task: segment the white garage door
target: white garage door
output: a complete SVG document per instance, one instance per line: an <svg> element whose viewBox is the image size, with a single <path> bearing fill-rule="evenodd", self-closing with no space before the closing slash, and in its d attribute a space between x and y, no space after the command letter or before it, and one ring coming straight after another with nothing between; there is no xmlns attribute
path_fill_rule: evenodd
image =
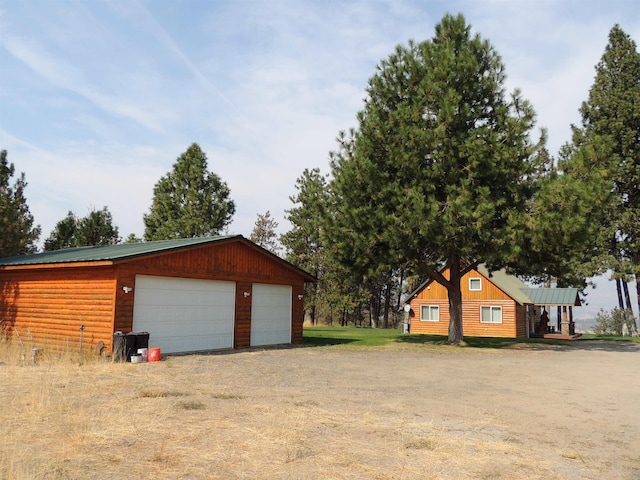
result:
<svg viewBox="0 0 640 480"><path fill-rule="evenodd" d="M149 347L160 347L163 353L172 353L227 348L233 348L235 304L235 282L230 282L136 275L133 326L133 331L145 331L150 333Z"/></svg>
<svg viewBox="0 0 640 480"><path fill-rule="evenodd" d="M291 342L291 329L292 287L284 285L253 284L252 289L251 338L251 346L283 344Z"/></svg>

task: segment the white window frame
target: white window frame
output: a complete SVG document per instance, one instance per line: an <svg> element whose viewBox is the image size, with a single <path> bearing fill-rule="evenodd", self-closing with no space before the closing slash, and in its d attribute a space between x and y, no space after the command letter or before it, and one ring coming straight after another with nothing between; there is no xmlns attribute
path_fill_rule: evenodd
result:
<svg viewBox="0 0 640 480"><path fill-rule="evenodd" d="M480 323L489 324L503 324L503 317L502 306L480 306ZM489 309L489 321L482 320L484 319L483 313L484 309ZM499 312L499 321L494 321L494 312Z"/></svg>
<svg viewBox="0 0 640 480"><path fill-rule="evenodd" d="M474 278L469 278L468 284L469 288L469 291L482 291L482 278L476 277L472 277ZM478 281L479 285L479 288L472 288L472 282L474 281Z"/></svg>
<svg viewBox="0 0 640 480"><path fill-rule="evenodd" d="M420 319L421 321L430 322L438 322L440 321L439 316L440 318L439 311L439 305L421 305L420 308ZM437 313L437 318L433 319L431 315L432 311L438 312ZM427 318L423 315L423 314L426 308L428 313Z"/></svg>

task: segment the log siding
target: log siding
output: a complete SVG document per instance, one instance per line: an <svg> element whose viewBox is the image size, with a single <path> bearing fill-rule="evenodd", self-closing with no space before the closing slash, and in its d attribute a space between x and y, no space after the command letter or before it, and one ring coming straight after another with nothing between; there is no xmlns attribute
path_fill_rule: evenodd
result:
<svg viewBox="0 0 640 480"><path fill-rule="evenodd" d="M525 314L525 307L516 302L487 278L474 269L462 277L461 284L463 306L462 310L463 318L463 335L467 336L512 338L517 337L526 337ZM446 288L432 280L410 300L411 309L410 314L411 321L410 332L417 334L448 335L450 317L448 295ZM481 323L481 309L484 306L502 307L502 323ZM421 321L421 309L422 305L430 305L439 306L439 321ZM469 290L469 278L481 278L482 290ZM444 276L448 279L448 271L444 271Z"/></svg>
<svg viewBox="0 0 640 480"><path fill-rule="evenodd" d="M250 347L251 319L251 296L244 297L243 292L250 291L253 282L292 286L292 312L291 343L301 343L304 306L297 296L303 294L305 281L311 280L308 275L238 236L231 240L201 244L186 248L109 261L82 262L58 264L36 264L0 266L0 328L7 339L17 331L25 340L30 332L38 346L77 346L80 336L80 326L84 324L83 345L88 347L102 341L110 351L114 332L119 331L126 333L132 331L135 296L135 275L150 275L236 282L236 299L234 333L234 348Z"/></svg>
<svg viewBox="0 0 640 480"><path fill-rule="evenodd" d="M3 295L3 327L5 337L15 336L16 330L23 340L31 341L29 333L38 346L60 346L74 348L80 343L80 327L84 325L83 342L87 345L93 345L102 340L110 346L113 329L115 294L115 283L111 269L98 268L89 272L85 270L69 272L59 269L47 270L44 276L39 272L13 272L8 276L3 276L3 281L15 286L13 292Z"/></svg>

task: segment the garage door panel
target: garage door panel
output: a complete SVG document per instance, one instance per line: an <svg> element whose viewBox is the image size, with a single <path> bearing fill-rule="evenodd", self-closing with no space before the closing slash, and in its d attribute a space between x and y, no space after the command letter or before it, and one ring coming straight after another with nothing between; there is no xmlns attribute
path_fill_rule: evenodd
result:
<svg viewBox="0 0 640 480"><path fill-rule="evenodd" d="M137 275L136 279L133 328L137 331L148 331L150 335L150 346L159 346L163 352L170 353L227 348L232 348L233 342L235 307L235 282L227 282L193 279Z"/></svg>
<svg viewBox="0 0 640 480"><path fill-rule="evenodd" d="M292 288L288 285L253 284L252 289L251 339L251 346L283 344L291 342L291 316Z"/></svg>

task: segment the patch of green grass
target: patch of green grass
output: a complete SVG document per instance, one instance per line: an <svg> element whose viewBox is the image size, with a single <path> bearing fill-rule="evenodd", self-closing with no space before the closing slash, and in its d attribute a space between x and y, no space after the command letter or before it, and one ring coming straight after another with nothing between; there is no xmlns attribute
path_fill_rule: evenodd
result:
<svg viewBox="0 0 640 480"><path fill-rule="evenodd" d="M640 343L640 337L635 337L612 335L605 335L587 334L583 334L580 338L580 340L597 340L616 341L620 341Z"/></svg>
<svg viewBox="0 0 640 480"><path fill-rule="evenodd" d="M318 326L304 328L304 344L312 346L347 345L358 347L371 347L398 344L436 346L448 344L447 337L438 335L412 334L408 335L400 333L399 329L377 329L358 327L341 327ZM521 345L536 344L543 346L578 346L581 340L596 340L640 342L640 337L600 336L585 334L576 341L534 338L502 338L464 337L465 344L470 347L477 348L499 349L504 348L516 348Z"/></svg>
<svg viewBox="0 0 640 480"><path fill-rule="evenodd" d="M486 337L464 337L464 345L475 348L484 348L495 349L515 347L519 345L528 344L555 345L567 345L567 340L544 339L532 338L508 338ZM448 336L417 334L399 336L398 341L409 344L414 344L431 345L435 346L440 345L448 345Z"/></svg>
<svg viewBox="0 0 640 480"><path fill-rule="evenodd" d="M559 345L566 345L571 341L564 340L529 338L520 338L516 339L512 338L505 338L465 337L464 340L469 346L477 348L492 348L496 349L501 348L508 348L523 344Z"/></svg>
<svg viewBox="0 0 640 480"><path fill-rule="evenodd" d="M318 346L347 344L355 346L383 346L396 341L401 335L399 330L395 329L378 329L354 327L304 327L304 344Z"/></svg>

